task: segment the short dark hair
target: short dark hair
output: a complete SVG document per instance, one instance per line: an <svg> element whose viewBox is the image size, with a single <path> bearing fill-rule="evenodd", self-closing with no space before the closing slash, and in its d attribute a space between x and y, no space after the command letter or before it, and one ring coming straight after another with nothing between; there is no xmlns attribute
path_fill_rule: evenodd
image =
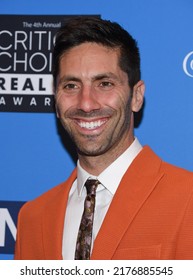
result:
<svg viewBox="0 0 193 280"><path fill-rule="evenodd" d="M100 18L92 16L86 17L88 16L75 16L65 23L65 25L57 32L55 42L53 54L53 68L54 88L56 88L56 82L57 76L59 72L59 65L61 56L68 50L73 47L74 47L86 42L91 42L100 44L107 47L120 49L120 56L119 65L122 70L127 73L130 87L133 89L133 86L139 81L141 76L140 69L140 56L139 51L136 40L134 40L132 36L116 22L112 22L108 20L104 20Z"/></svg>

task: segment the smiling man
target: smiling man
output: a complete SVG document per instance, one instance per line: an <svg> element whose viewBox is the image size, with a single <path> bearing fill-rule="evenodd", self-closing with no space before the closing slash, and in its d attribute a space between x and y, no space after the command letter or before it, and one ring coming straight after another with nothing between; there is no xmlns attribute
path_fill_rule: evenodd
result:
<svg viewBox="0 0 193 280"><path fill-rule="evenodd" d="M80 161L82 167L94 175L98 175L105 169L130 146L134 140L133 129L133 118L131 118L132 112L137 111L141 108L143 101L144 85L141 80L135 85L133 89L130 88L127 74L119 67L120 49L115 49L91 42L87 42L73 48L63 55L60 62L60 72L58 76L58 80L56 98L56 104L58 115L63 125L70 135L77 146Z"/></svg>
<svg viewBox="0 0 193 280"><path fill-rule="evenodd" d="M143 104L145 86L140 77L140 59L139 52L136 42L129 33L116 23L92 17L78 17L73 19L60 29L57 35L53 56L54 57L53 70L57 116L75 144L78 156L77 166L67 181L57 186L33 201L26 204L22 209L19 215L15 259L193 259L193 174L164 162L147 146L142 147L139 141L134 135L134 113L139 112Z"/></svg>

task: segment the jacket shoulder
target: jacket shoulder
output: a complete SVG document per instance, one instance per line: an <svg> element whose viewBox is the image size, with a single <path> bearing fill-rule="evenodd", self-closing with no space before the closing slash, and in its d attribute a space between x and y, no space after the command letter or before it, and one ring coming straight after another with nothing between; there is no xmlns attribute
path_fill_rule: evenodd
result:
<svg viewBox="0 0 193 280"><path fill-rule="evenodd" d="M20 211L20 215L25 214L28 216L35 216L36 213L39 217L39 215L43 210L45 207L47 205L53 201L53 200L57 200L60 196L64 196L67 195L72 185L72 184L76 177L76 169L75 169L67 180L59 184L45 192L36 198L32 200L25 203L22 207Z"/></svg>
<svg viewBox="0 0 193 280"><path fill-rule="evenodd" d="M54 187L42 194L36 198L32 200L26 202L22 207L19 214L21 215L19 216L27 214L28 216L28 217L35 214L36 213L39 215L44 208L47 203L52 200L58 195L60 194L65 186L65 182L63 182L58 185Z"/></svg>
<svg viewBox="0 0 193 280"><path fill-rule="evenodd" d="M146 162L146 166L150 165L150 167L148 167L149 172L152 172L152 168L153 169L157 171L155 173L159 174L163 174L163 178L162 179L163 181L169 183L167 184L174 187L180 186L183 190L183 188L188 187L189 190L193 188L193 172L185 169L181 167L176 166L172 164L162 160L149 146L145 146L144 149L142 157L143 159L143 163Z"/></svg>

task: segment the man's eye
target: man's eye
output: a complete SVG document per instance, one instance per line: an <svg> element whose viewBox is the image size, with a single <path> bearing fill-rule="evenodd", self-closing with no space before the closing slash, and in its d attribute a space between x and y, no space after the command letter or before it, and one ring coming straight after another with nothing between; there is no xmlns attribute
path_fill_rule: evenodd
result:
<svg viewBox="0 0 193 280"><path fill-rule="evenodd" d="M100 83L100 87L111 87L114 85L112 83L108 81L105 81Z"/></svg>
<svg viewBox="0 0 193 280"><path fill-rule="evenodd" d="M76 89L79 87L77 85L72 83L67 83L69 84L64 85L64 89Z"/></svg>

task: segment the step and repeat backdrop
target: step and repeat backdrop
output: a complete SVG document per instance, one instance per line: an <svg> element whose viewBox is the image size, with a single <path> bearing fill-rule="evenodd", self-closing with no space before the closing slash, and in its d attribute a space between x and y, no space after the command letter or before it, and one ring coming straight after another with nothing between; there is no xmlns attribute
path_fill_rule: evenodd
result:
<svg viewBox="0 0 193 280"><path fill-rule="evenodd" d="M40 1L34 0L23 1L0 0L0 162L0 260L13 259L15 241L17 230L17 218L19 210L25 202L35 198L67 178L76 164L76 154L67 136L63 131L60 124L55 116L51 69L52 65L52 51L55 33L65 22L68 18L80 15L92 15L118 22L137 39L141 54L142 78L146 83L145 103L140 122L136 123L135 133L141 143L150 145L155 152L166 161L186 169L193 171L193 28L193 0L187 0L133 0L91 1L93 2L74 0L69 1L55 0Z"/></svg>

